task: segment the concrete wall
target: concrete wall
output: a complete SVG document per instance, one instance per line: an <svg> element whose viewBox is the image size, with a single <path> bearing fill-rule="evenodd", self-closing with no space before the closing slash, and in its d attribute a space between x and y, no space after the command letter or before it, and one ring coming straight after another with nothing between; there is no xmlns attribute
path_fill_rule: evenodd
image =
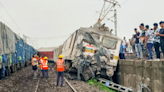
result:
<svg viewBox="0 0 164 92"><path fill-rule="evenodd" d="M131 87L136 89L137 90L139 89L138 84L143 83L143 84L147 84L148 86L151 90L151 92L164 92L164 61L142 61L126 60L120 60L118 64L117 71L116 71L114 76L112 77L114 77L114 81L119 84L123 85L127 87ZM143 91L146 92L148 91Z"/></svg>

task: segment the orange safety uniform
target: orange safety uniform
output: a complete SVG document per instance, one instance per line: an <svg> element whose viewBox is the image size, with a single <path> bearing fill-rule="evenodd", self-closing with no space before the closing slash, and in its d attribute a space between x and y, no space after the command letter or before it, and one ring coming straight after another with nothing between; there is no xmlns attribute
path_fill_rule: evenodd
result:
<svg viewBox="0 0 164 92"><path fill-rule="evenodd" d="M65 71L64 62L64 60L62 59L58 59L56 63L57 63L57 70L58 72L62 72Z"/></svg>
<svg viewBox="0 0 164 92"><path fill-rule="evenodd" d="M44 59L42 63L42 70L48 70L48 61Z"/></svg>
<svg viewBox="0 0 164 92"><path fill-rule="evenodd" d="M38 64L38 59L33 57L32 56L31 63L33 67L34 63L33 60L36 60Z"/></svg>
<svg viewBox="0 0 164 92"><path fill-rule="evenodd" d="M44 58L41 58L39 64L40 62L40 67L38 68L42 68L42 63L44 60Z"/></svg>

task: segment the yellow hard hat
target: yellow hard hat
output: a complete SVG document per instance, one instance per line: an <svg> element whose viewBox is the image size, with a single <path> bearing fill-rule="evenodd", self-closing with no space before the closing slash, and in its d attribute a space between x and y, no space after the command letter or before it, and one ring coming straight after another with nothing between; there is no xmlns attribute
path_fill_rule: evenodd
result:
<svg viewBox="0 0 164 92"><path fill-rule="evenodd" d="M49 59L46 57L44 57L44 59Z"/></svg>
<svg viewBox="0 0 164 92"><path fill-rule="evenodd" d="M63 58L63 55L59 55L59 58Z"/></svg>

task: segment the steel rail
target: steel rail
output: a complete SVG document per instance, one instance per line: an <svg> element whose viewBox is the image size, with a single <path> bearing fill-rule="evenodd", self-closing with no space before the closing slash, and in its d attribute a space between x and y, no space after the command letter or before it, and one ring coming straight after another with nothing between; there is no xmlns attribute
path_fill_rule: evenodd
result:
<svg viewBox="0 0 164 92"><path fill-rule="evenodd" d="M73 92L77 92L73 87L68 81L65 77L64 79L66 82L70 87L73 91Z"/></svg>

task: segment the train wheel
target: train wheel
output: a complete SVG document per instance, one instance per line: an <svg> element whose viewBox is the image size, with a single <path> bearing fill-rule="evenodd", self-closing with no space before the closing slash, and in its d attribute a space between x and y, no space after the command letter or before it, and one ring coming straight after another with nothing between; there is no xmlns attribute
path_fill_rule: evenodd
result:
<svg viewBox="0 0 164 92"><path fill-rule="evenodd" d="M106 72L107 76L111 77L112 75L113 77L114 73L113 69L107 69Z"/></svg>

